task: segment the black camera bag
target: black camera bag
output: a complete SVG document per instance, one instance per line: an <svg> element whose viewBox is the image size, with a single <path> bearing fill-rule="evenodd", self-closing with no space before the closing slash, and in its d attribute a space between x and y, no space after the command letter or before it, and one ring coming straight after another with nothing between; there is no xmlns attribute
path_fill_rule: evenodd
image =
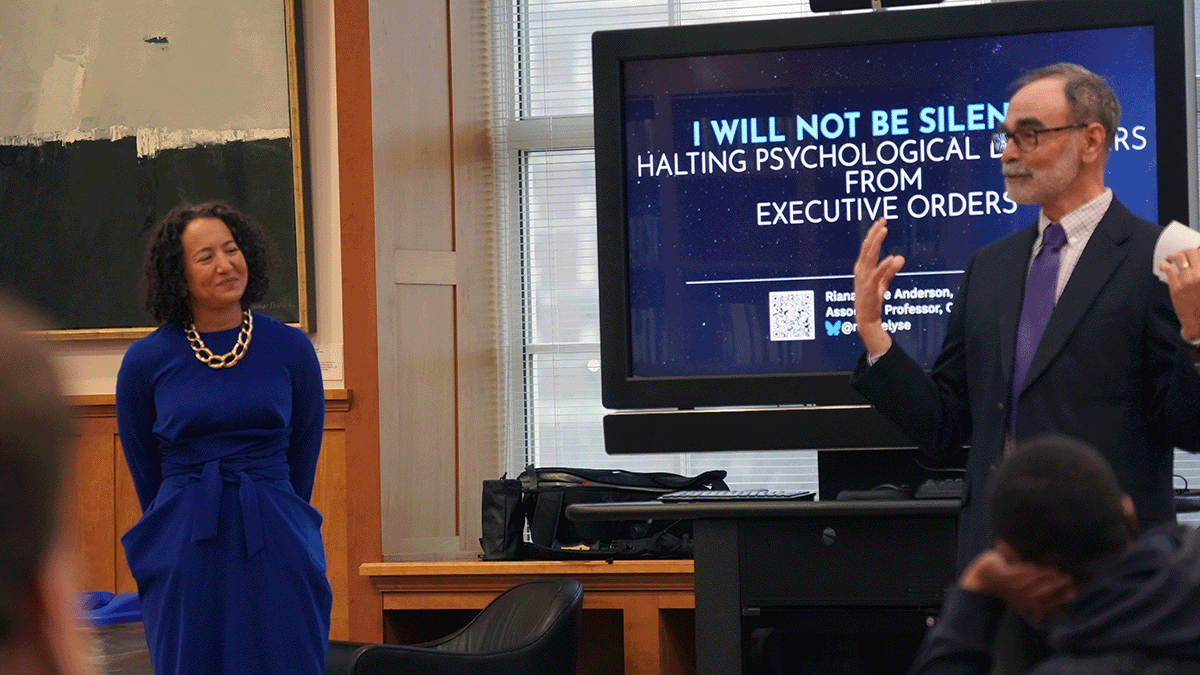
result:
<svg viewBox="0 0 1200 675"><path fill-rule="evenodd" d="M522 507L529 526L530 541L525 544L525 557L537 559L601 559L692 558L692 524L690 520L654 521L640 520L574 521L565 516L566 507L575 504L611 503L653 500L665 493L682 490L727 489L724 470L713 470L691 477L662 472L635 472L616 469L597 469L552 467L536 468L529 466L521 473Z"/></svg>

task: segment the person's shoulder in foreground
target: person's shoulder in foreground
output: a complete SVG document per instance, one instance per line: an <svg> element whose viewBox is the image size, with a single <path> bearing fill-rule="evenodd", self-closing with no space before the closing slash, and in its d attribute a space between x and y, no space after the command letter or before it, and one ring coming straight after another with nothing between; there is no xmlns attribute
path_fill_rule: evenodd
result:
<svg viewBox="0 0 1200 675"><path fill-rule="evenodd" d="M75 586L75 564L70 541L62 527L63 485L72 460L74 435L71 411L60 391L56 371L44 349L23 331L34 325L25 311L0 292L0 672L9 675L78 675L88 671L77 611L79 596Z"/></svg>
<svg viewBox="0 0 1200 675"><path fill-rule="evenodd" d="M1186 525L1163 525L1148 531L1128 546L1111 567L1095 577L1058 619L1050 623L1050 643L1059 654L1033 671L1038 675L1062 673L1200 673L1200 531Z"/></svg>
<svg viewBox="0 0 1200 675"><path fill-rule="evenodd" d="M940 618L927 635L912 671L920 674L987 673L992 664L992 644L1004 606L1012 607L1034 624L1047 628L1053 655L1030 672L1040 675L1075 673L1200 673L1200 533L1186 525L1161 525L1138 537L1137 517L1131 500L1120 491L1108 462L1089 446L1064 436L1044 436L1022 445L1002 462L990 487L991 513L996 534L995 544L971 563L947 595Z"/></svg>

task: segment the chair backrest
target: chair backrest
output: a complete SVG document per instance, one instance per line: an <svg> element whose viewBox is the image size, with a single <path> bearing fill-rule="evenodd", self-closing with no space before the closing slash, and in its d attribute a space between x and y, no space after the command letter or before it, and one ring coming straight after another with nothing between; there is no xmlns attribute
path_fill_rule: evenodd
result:
<svg viewBox="0 0 1200 675"><path fill-rule="evenodd" d="M335 640L330 640L327 652L326 665L323 675L349 675L357 651L364 647L369 646L370 643Z"/></svg>
<svg viewBox="0 0 1200 675"><path fill-rule="evenodd" d="M501 594L484 608L467 626L446 637L419 645L370 645L354 651L350 672L354 675L374 675L408 673L468 675L572 675L575 671L578 627L583 595L582 584L572 579L544 579L519 584Z"/></svg>
<svg viewBox="0 0 1200 675"><path fill-rule="evenodd" d="M573 628L577 622L582 600L582 585L574 579L544 579L519 584L509 589L496 598L462 630L427 646L445 651L479 653L516 649L541 639L545 640L556 629Z"/></svg>

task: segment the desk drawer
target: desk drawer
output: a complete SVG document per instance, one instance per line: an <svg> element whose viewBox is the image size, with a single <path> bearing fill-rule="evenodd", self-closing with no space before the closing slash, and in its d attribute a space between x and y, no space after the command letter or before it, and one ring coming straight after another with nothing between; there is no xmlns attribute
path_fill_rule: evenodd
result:
<svg viewBox="0 0 1200 675"><path fill-rule="evenodd" d="M741 602L742 608L796 606L799 599L806 605L940 606L944 588L955 580L956 516L931 516L881 517L819 517L797 520L746 520L739 524L739 563L742 571Z"/></svg>

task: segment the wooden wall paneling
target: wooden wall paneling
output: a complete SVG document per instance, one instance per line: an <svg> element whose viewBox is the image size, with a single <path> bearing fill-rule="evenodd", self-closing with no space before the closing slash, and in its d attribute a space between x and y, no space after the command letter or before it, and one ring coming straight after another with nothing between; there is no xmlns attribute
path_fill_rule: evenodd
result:
<svg viewBox="0 0 1200 675"><path fill-rule="evenodd" d="M344 423L344 413L327 413L326 425L311 503L323 516L322 537L326 555L327 576L334 591L331 618L331 639L349 640L349 601L347 590L349 586L348 569L342 562L348 559L346 507L347 494L346 475L346 451Z"/></svg>
<svg viewBox="0 0 1200 675"><path fill-rule="evenodd" d="M395 394L394 416L398 424L399 440L381 454L384 532L385 552L417 555L457 552L457 472L456 411L454 286L419 285L398 285L391 299L389 316L394 321L397 362L390 390Z"/></svg>
<svg viewBox="0 0 1200 675"><path fill-rule="evenodd" d="M80 569L80 587L84 590L111 591L115 588L117 575L116 563L115 482L114 441L115 421L111 418L85 417L77 420L79 436L72 473L65 495L65 517L78 557Z"/></svg>
<svg viewBox="0 0 1200 675"><path fill-rule="evenodd" d="M346 566L350 640L379 642L383 635L382 599L357 572L361 562L381 560L380 472L378 351L372 137L369 0L334 0L334 38L338 156L337 160L341 243L345 387L354 392L354 404L347 415L345 427L347 496L346 501L347 559L329 563Z"/></svg>
<svg viewBox="0 0 1200 675"><path fill-rule="evenodd" d="M120 537L141 518L142 512L131 477L127 468L122 448L114 430L112 446L114 447L114 461L117 468L115 479L116 497L116 507L114 515L116 522L116 589L117 593L135 592L137 588L124 556L124 550L119 541Z"/></svg>
<svg viewBox="0 0 1200 675"><path fill-rule="evenodd" d="M458 552L458 467L455 297L457 280L454 227L452 147L445 0L415 0L403 3L376 0L371 3L371 55L377 262L378 272L380 403L382 545L385 558L443 556Z"/></svg>
<svg viewBox="0 0 1200 675"><path fill-rule="evenodd" d="M501 437L499 274L491 128L491 88L489 3L479 0L448 0L449 13L452 157L457 268L456 307L458 326L456 352L458 380L458 402L460 549L473 554L479 552L481 481L498 477L502 464L500 455Z"/></svg>
<svg viewBox="0 0 1200 675"><path fill-rule="evenodd" d="M347 482L345 429L347 414L351 404L349 392L327 392L324 438L315 482L312 503L323 515L322 536L326 554L327 574L334 593L331 617L331 639L350 640L350 608L348 568L343 562L349 559L347 508L349 499Z"/></svg>

